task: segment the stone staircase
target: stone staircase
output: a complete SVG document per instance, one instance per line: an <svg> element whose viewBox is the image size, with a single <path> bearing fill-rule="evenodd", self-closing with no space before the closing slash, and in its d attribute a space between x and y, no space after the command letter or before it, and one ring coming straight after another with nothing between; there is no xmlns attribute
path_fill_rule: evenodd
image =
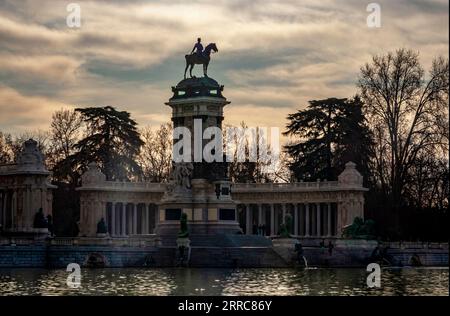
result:
<svg viewBox="0 0 450 316"><path fill-rule="evenodd" d="M189 266L194 267L220 267L227 268L250 267L288 267L287 263L274 249L271 240L263 236L247 235L241 235L217 234L215 235L192 235L189 237L191 242L191 254ZM172 236L164 236L161 238L162 244L162 248L173 250L173 262L175 262L176 244L176 237Z"/></svg>
<svg viewBox="0 0 450 316"><path fill-rule="evenodd" d="M250 235L241 235L217 234L215 235L191 235L189 238L191 242L191 247L272 247L272 243L271 240L262 236ZM176 247L176 236L162 236L161 238L162 246L170 247L171 246Z"/></svg>

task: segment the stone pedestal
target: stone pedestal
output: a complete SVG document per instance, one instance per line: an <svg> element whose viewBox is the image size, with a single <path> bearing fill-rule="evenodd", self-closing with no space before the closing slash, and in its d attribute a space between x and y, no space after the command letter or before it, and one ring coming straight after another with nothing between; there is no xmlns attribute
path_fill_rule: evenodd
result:
<svg viewBox="0 0 450 316"><path fill-rule="evenodd" d="M230 197L222 197L216 194L215 188L215 184L209 182L205 179L192 179L192 188L190 191L191 196L178 199L169 197L163 200L159 207L159 223L156 232L159 235L169 235L174 236L179 232L180 226L180 219L182 212L187 214L189 233L195 235L226 234L235 234L242 231L241 230L237 221L236 204Z"/></svg>
<svg viewBox="0 0 450 316"><path fill-rule="evenodd" d="M222 94L223 88L213 78L193 78L182 80L177 86L172 88L174 95L166 104L172 108L172 118L174 128L190 132L182 135L184 145L191 145L189 160L174 165L172 182L169 186L170 190L164 197L159 205L159 223L155 233L164 236L176 236L179 230L181 213L187 214L189 233L193 235L233 234L241 232L237 218L236 205L232 198L230 189L231 185L227 177L227 164L216 157L213 162L207 162L203 155L211 139L203 138L205 131L222 127L223 109L229 103ZM223 148L220 142L219 148ZM183 160L187 158L183 155Z"/></svg>

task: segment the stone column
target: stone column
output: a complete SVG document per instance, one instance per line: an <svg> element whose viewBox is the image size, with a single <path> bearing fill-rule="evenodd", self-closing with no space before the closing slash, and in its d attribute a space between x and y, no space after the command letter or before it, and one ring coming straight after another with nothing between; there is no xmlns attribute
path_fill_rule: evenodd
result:
<svg viewBox="0 0 450 316"><path fill-rule="evenodd" d="M108 223L110 227L110 234L111 236L115 236L116 232L116 214L115 210L116 206L116 203L112 202L111 205L111 223Z"/></svg>
<svg viewBox="0 0 450 316"><path fill-rule="evenodd" d="M2 227L5 227L6 225L6 191L2 191L2 206L1 204L2 210L2 214L1 212L2 220Z"/></svg>
<svg viewBox="0 0 450 316"><path fill-rule="evenodd" d="M125 223L126 228L125 235L131 235L133 231L133 218L132 220L133 213L133 209L131 209L131 212L128 212L128 202L125 206L125 213L126 225Z"/></svg>
<svg viewBox="0 0 450 316"><path fill-rule="evenodd" d="M251 235L252 233L252 229L251 231L252 226L251 219L251 213L250 204L245 204L246 208L246 235Z"/></svg>
<svg viewBox="0 0 450 316"><path fill-rule="evenodd" d="M124 203L122 203L121 210L121 235L124 236L126 235L126 213L127 205Z"/></svg>
<svg viewBox="0 0 450 316"><path fill-rule="evenodd" d="M271 226L270 231L271 232L270 234L271 236L275 235L275 219L274 204L271 203L270 205L270 209L271 223L270 222Z"/></svg>
<svg viewBox="0 0 450 316"><path fill-rule="evenodd" d="M148 234L148 226L149 218L148 209L148 205L146 204L145 203L143 208L141 208L142 215L141 228L141 234Z"/></svg>
<svg viewBox="0 0 450 316"><path fill-rule="evenodd" d="M286 216L286 204L284 203L282 203L282 223L285 224L286 224L285 218Z"/></svg>
<svg viewBox="0 0 450 316"><path fill-rule="evenodd" d="M154 205L154 211L155 217L154 215L155 221L154 227L155 229L158 225L160 220L159 214L160 212L159 207L158 205Z"/></svg>
<svg viewBox="0 0 450 316"><path fill-rule="evenodd" d="M138 225L137 218L137 207L136 203L131 204L133 205L133 227L132 234L136 235L137 233L137 223Z"/></svg>
<svg viewBox="0 0 450 316"><path fill-rule="evenodd" d="M331 215L332 217L331 203L327 203L327 235L328 237L332 236L332 224Z"/></svg>
<svg viewBox="0 0 450 316"><path fill-rule="evenodd" d="M321 214L320 203L316 203L316 207L317 223L316 222L317 228L317 236L321 236L322 235L321 228Z"/></svg>
<svg viewBox="0 0 450 316"><path fill-rule="evenodd" d="M305 206L305 236L308 237L310 236L310 214L309 203L306 203Z"/></svg>
<svg viewBox="0 0 450 316"><path fill-rule="evenodd" d="M1 224L3 228L3 192L4 191L0 190L0 226Z"/></svg>
<svg viewBox="0 0 450 316"><path fill-rule="evenodd" d="M12 208L11 215L11 229L17 229L16 225L15 225L17 213L17 191L15 188L12 195L11 210ZM45 213L45 208L44 211ZM41 204L42 206L42 203Z"/></svg>
<svg viewBox="0 0 450 316"><path fill-rule="evenodd" d="M257 204L258 210L258 225L262 225L263 223L263 217L262 206L261 204Z"/></svg>
<svg viewBox="0 0 450 316"><path fill-rule="evenodd" d="M294 203L294 235L297 236L298 236L299 232L298 221L298 204L296 203Z"/></svg>

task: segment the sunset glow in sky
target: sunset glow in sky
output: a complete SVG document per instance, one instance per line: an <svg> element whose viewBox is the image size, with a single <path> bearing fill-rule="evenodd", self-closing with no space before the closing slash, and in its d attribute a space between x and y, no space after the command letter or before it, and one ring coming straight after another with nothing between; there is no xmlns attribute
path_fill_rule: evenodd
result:
<svg viewBox="0 0 450 316"><path fill-rule="evenodd" d="M448 0L393 0L377 1L381 7L381 28L369 28L366 23L368 3L376 1L346 0L333 1L301 0L222 0L118 1L0 0L0 131L14 133L41 128L48 129L52 112L63 107L112 106L129 111L141 126L157 125L170 119L170 110L164 103L172 96L170 87L181 81L184 70L184 55L190 52L197 37L202 37L204 44L215 42L220 51L212 56L209 75L225 86L224 95L232 102L225 110L226 123L237 124L243 120L250 126L285 126L287 114L306 106L308 100L332 97L351 97L357 92L356 85L359 68L375 54L380 54L403 47L419 51L422 64L428 69L433 57L440 55L448 57ZM69 28L66 24L66 5L76 1L81 7L81 28ZM195 73L201 75L201 67L196 66Z"/></svg>

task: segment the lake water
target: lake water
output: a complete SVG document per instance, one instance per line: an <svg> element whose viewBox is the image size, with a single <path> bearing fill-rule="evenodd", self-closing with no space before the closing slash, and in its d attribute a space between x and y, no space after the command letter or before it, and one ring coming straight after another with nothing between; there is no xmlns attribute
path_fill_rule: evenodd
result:
<svg viewBox="0 0 450 316"><path fill-rule="evenodd" d="M347 295L449 295L448 279L449 273L448 268L394 268L382 269L381 280L381 288L371 289L367 287L366 280L368 273L363 269L249 269L189 269L185 268L143 269L121 268L123 269L82 269L81 280L81 286L76 289L69 288L66 283L69 273L64 270L26 269L0 269L0 295L188 295Z"/></svg>

